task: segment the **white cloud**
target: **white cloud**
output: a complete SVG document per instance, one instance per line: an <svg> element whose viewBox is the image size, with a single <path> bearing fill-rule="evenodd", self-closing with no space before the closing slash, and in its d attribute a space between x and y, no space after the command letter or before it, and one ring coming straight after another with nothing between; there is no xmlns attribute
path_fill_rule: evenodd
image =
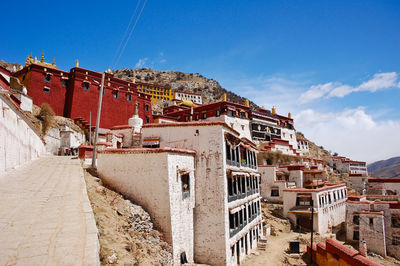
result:
<svg viewBox="0 0 400 266"><path fill-rule="evenodd" d="M323 84L314 85L310 87L307 91L301 94L299 99L300 103L304 104L317 99L325 97L326 98L337 97L341 98L353 92L365 91L374 92L379 90L386 89L394 87L400 87L397 83L398 74L395 72L389 72L385 73L378 73L373 76L373 78L355 87L337 82L330 82Z"/></svg>
<svg viewBox="0 0 400 266"><path fill-rule="evenodd" d="M140 58L136 64L135 63L135 68L140 68L144 67L146 63L148 60L148 58L141 58L141 60Z"/></svg>
<svg viewBox="0 0 400 266"><path fill-rule="evenodd" d="M322 145L327 149L337 152L342 155L347 156L355 160L363 160L370 163L377 160L386 159L400 154L400 120L393 120L375 121L372 115L367 113L365 107L359 107L355 109L347 109L340 112L321 113L311 109L304 110L295 116L295 125L297 130L303 132L307 137L318 145Z"/></svg>

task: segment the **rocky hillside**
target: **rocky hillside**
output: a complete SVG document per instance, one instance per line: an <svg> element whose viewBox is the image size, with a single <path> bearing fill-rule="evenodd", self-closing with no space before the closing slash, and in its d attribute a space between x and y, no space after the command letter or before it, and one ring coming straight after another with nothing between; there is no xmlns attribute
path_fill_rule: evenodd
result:
<svg viewBox="0 0 400 266"><path fill-rule="evenodd" d="M324 146L319 146L305 137L303 133L299 132L297 132L296 135L297 140L306 140L309 144L309 156L313 158L316 158L323 159L326 157L327 157L331 156L329 152L322 147Z"/></svg>
<svg viewBox="0 0 400 266"><path fill-rule="evenodd" d="M184 91L190 93L197 93L202 95L203 101L205 104L220 100L223 94L226 93L228 101L244 104L245 98L223 88L221 86L216 80L207 78L198 73L186 73L178 71L161 71L145 68L139 68L137 69L122 69L114 70L113 72L116 77L127 80L132 80L134 77L137 83L138 82L157 84L170 87L175 90ZM250 101L250 106L253 108L259 108L256 104Z"/></svg>
<svg viewBox="0 0 400 266"><path fill-rule="evenodd" d="M6 68L8 71L12 72L19 71L17 70L21 69L22 65L21 65L17 63L10 63L6 62L3 60L0 61L0 66Z"/></svg>
<svg viewBox="0 0 400 266"><path fill-rule="evenodd" d="M372 176L377 177L400 177L400 157L394 157L389 159L385 160L378 161L368 165L368 170Z"/></svg>

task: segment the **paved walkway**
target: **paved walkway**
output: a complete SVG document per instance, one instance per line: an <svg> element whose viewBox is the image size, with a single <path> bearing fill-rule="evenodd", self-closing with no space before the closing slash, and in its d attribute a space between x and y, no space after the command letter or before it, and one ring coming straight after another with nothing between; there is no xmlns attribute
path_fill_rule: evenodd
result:
<svg viewBox="0 0 400 266"><path fill-rule="evenodd" d="M6 174L0 177L0 265L99 265L99 245L94 217L88 198L82 169L79 160L68 157L60 157L50 156L41 158Z"/></svg>

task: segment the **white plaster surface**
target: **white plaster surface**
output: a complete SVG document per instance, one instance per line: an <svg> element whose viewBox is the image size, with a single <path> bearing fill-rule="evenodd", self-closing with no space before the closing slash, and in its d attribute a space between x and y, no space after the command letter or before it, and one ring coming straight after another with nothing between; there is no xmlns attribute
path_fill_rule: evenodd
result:
<svg viewBox="0 0 400 266"><path fill-rule="evenodd" d="M41 155L45 153L45 147L43 142L40 137L39 133L30 125L28 121L17 107L8 101L4 96L0 96L0 175L4 174L4 172L37 158Z"/></svg>
<svg viewBox="0 0 400 266"><path fill-rule="evenodd" d="M160 228L164 234L166 241L172 245L174 265L180 265L180 253L185 252L189 262L193 262L193 211L195 199L194 176L194 160L193 155L168 152L106 152L99 152L97 163L99 172L104 182L105 182L130 199L144 208L151 216L156 227ZM179 173L187 171L190 175L190 197L183 199L181 179Z"/></svg>

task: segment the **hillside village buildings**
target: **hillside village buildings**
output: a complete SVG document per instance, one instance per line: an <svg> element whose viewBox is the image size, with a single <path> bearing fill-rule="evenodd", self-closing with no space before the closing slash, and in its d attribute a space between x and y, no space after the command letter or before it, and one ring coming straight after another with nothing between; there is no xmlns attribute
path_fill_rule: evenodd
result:
<svg viewBox="0 0 400 266"><path fill-rule="evenodd" d="M400 234L397 230L399 183L396 179L368 178L366 163L335 156L326 160L310 157L309 142L300 134L297 138L292 115L284 116L277 114L275 107L270 111L263 108L253 111L247 99L243 104L229 102L224 94L221 101L202 105L203 99L198 95L175 91L163 86L119 80L110 73L106 73L101 122L97 144L98 149L97 166L104 182L142 206L150 213L155 225L162 230L167 242L171 243L174 263L194 262L215 265L238 265L258 247L258 242L265 235L261 211L261 200L282 204L284 216L288 218L294 227L307 230L311 229L320 234L326 233L345 222L347 238L352 241L366 240L370 250L383 255L399 256L396 250ZM16 143L21 143L18 156L0 149L0 160L6 157L35 158L44 153L44 143L39 134L28 122L17 122L25 119L21 111L35 104L49 103L57 114L72 118L77 125L84 130L86 141L94 139L94 122L96 118L101 73L80 68L78 64L68 72L60 70L53 64L28 57L25 67L13 74L4 70L0 71L0 88L8 93L0 95L3 117L4 128L22 128L28 135L17 136L4 131ZM350 185L360 194L369 194L363 198L349 196L345 183L333 183L328 180L326 162L336 171L349 174ZM77 140L70 127L63 127L60 134L62 151L85 141ZM153 116L151 104L163 99L173 104L163 109L163 113ZM92 145L80 145L79 155L86 163L90 163L93 149ZM11 80L15 80L17 76L20 85L25 87L27 94L11 92L8 88ZM277 154L286 158L273 161L264 154ZM352 223L352 219L369 222L366 226ZM314 226L310 228L311 213L314 213ZM7 150L11 151L5 140L0 138ZM9 162L0 170L15 166ZM374 238L383 239L371 244Z"/></svg>
<svg viewBox="0 0 400 266"><path fill-rule="evenodd" d="M349 160L351 159L348 158L339 156L334 156L326 158L327 164L328 162L329 166L341 173L355 174L359 174L366 175L368 174L366 163L367 162Z"/></svg>
<svg viewBox="0 0 400 266"><path fill-rule="evenodd" d="M363 196L352 196L347 200L346 221L346 240L360 243L365 240L368 250L382 256L390 255L400 260L400 209L399 196L361 195Z"/></svg>

